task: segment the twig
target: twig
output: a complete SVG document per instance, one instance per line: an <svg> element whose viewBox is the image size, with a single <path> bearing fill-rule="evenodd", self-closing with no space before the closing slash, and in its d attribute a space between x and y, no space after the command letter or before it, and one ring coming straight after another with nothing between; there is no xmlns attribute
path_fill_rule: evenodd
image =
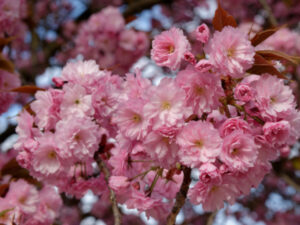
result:
<svg viewBox="0 0 300 225"><path fill-rule="evenodd" d="M281 173L279 176L289 185L293 187L297 192L300 192L300 185L298 184L289 177L288 175Z"/></svg>
<svg viewBox="0 0 300 225"><path fill-rule="evenodd" d="M128 5L128 6L124 12L123 14L124 16L125 17L133 15L142 11L145 9L151 8L152 6L156 4L166 3L170 3L173 1L171 0L141 0L139 1L135 0L137 1L132 1L132 3Z"/></svg>
<svg viewBox="0 0 300 225"><path fill-rule="evenodd" d="M213 225L213 223L215 219L217 212L216 210L215 212L213 212L209 215L206 225Z"/></svg>
<svg viewBox="0 0 300 225"><path fill-rule="evenodd" d="M259 1L263 7L266 11L268 15L268 19L271 25L275 27L276 25L277 27L278 23L273 13L272 12L272 11L266 0L259 0Z"/></svg>
<svg viewBox="0 0 300 225"><path fill-rule="evenodd" d="M109 181L110 173L104 162L103 162L99 156L95 155L95 157L94 157L97 163L99 168L104 174L106 182L108 186L108 188L110 192L110 201L112 205L112 207L114 218L114 224L117 225L121 225L121 216L116 199L116 197L115 193L109 186Z"/></svg>
<svg viewBox="0 0 300 225"><path fill-rule="evenodd" d="M184 175L183 181L180 189L176 196L176 201L169 216L168 216L166 225L174 225L176 220L176 218L182 207L184 205L187 194L191 180L191 168L185 167L183 167L183 171Z"/></svg>

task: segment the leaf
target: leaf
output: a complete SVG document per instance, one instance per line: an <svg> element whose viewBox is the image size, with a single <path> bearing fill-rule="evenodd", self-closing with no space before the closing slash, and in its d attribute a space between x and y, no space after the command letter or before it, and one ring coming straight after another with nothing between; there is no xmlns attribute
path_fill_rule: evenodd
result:
<svg viewBox="0 0 300 225"><path fill-rule="evenodd" d="M0 56L0 69L10 72L10 73L14 73L14 66L12 62L4 57L1 53Z"/></svg>
<svg viewBox="0 0 300 225"><path fill-rule="evenodd" d="M219 1L218 2L218 7L216 11L212 22L214 29L220 31L226 26L238 27L237 26L237 24L233 16L232 16L226 11L222 8Z"/></svg>
<svg viewBox="0 0 300 225"><path fill-rule="evenodd" d="M30 94L34 94L38 91L43 91L47 90L33 85L24 85L26 86L21 86L10 90L11 92L26 93Z"/></svg>
<svg viewBox="0 0 300 225"><path fill-rule="evenodd" d="M281 27L277 27L261 31L260 31L257 33L255 35L251 40L252 45L255 46L256 46L265 40L276 32L283 27L285 26L279 26Z"/></svg>
<svg viewBox="0 0 300 225"><path fill-rule="evenodd" d="M277 70L270 62L260 55L256 53L254 57L255 61L253 65L250 69L247 70L248 73L259 74L261 74L268 73L272 75L276 75L278 78L287 79L284 75Z"/></svg>
<svg viewBox="0 0 300 225"><path fill-rule="evenodd" d="M293 64L298 65L300 62L300 57L295 56L291 56L282 52L273 50L262 50L260 51L256 51L256 53L260 55L264 58L268 60L285 60Z"/></svg>
<svg viewBox="0 0 300 225"><path fill-rule="evenodd" d="M300 157L296 157L292 159L292 164L295 170L300 170Z"/></svg>
<svg viewBox="0 0 300 225"><path fill-rule="evenodd" d="M5 216L5 214L15 209L13 208L8 208L10 209L6 209L0 212L0 218L4 216Z"/></svg>

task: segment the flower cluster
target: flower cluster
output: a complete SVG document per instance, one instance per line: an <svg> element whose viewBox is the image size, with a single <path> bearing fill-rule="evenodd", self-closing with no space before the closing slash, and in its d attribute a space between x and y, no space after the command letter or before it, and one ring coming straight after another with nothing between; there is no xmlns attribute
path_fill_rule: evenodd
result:
<svg viewBox="0 0 300 225"><path fill-rule="evenodd" d="M19 179L20 180L10 182L9 189L4 198L0 197L0 223L5 224L36 224L34 225L52 224L59 213L59 210L62 205L62 201L60 197L54 187L49 186L45 186L40 190L38 191L35 186L26 182L25 180Z"/></svg>
<svg viewBox="0 0 300 225"><path fill-rule="evenodd" d="M125 21L118 8L111 7L107 7L100 12L92 15L89 20L81 24L78 29L79 31L75 39L75 48L70 49L72 55L75 57L80 54L86 59L96 59L101 68L109 69L114 71L119 74L124 74L129 70L133 63L143 55L144 55L149 46L149 42L145 32L136 31L132 29L125 29ZM68 59L71 55L67 54Z"/></svg>
<svg viewBox="0 0 300 225"><path fill-rule="evenodd" d="M7 111L9 107L16 99L16 93L9 92L13 89L20 86L20 82L21 84L19 77L15 74L2 70L0 70L0 103L1 101L0 108L0 114L1 114Z"/></svg>
<svg viewBox="0 0 300 225"><path fill-rule="evenodd" d="M153 41L152 58L158 65L168 67L172 70L179 70L182 61L188 62L188 66L178 72L176 78L163 78L157 86L152 85L150 81L142 77L138 70L133 74L128 74L123 78L105 70L100 70L95 61L84 61L70 62L63 68L61 77L53 79L58 88L37 92L35 96L36 100L31 103L31 114L24 110L20 115L17 130L19 138L14 147L19 151L18 162L30 171L31 175L47 183L56 185L61 190L80 198L89 188L99 196L107 191L103 175L96 175L95 162L99 163L99 158L110 170L109 187L116 192L118 202L123 203L129 208L135 208L157 219L162 219L170 209L184 177L182 170L187 167L199 173L199 179L188 192L188 198L194 204L202 204L206 212L222 208L225 201L232 204L239 196L248 194L251 188L258 185L271 168L270 161L275 159L299 138L300 122L300 114L296 107L295 99L289 86L285 85L284 81L270 74L257 75L245 73L254 63L255 50L248 37L241 29L227 26L211 35L207 25L202 25L195 30L197 40L204 45L203 57L199 60L192 53L191 46L183 32L175 27L157 36ZM123 21L115 20L109 27L112 33L124 26ZM103 30L109 29L102 23Z"/></svg>

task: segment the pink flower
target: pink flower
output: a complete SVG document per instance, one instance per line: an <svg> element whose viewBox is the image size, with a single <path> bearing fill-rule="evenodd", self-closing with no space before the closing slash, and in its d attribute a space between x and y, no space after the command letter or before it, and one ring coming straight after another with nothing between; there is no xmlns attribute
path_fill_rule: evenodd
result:
<svg viewBox="0 0 300 225"><path fill-rule="evenodd" d="M195 56L190 52L185 52L184 55L184 60L188 62L193 65L195 65L197 61L196 60Z"/></svg>
<svg viewBox="0 0 300 225"><path fill-rule="evenodd" d="M191 121L184 127L177 137L177 143L179 144L180 148L178 153L181 161L185 165L193 167L197 167L201 165L201 163L214 162L216 158L220 153L222 140L219 136L218 132L211 123L207 122L200 121L196 122L195 121Z"/></svg>
<svg viewBox="0 0 300 225"><path fill-rule="evenodd" d="M161 80L159 85L155 87L150 88L148 92L148 96L149 100L144 107L144 116L149 119L152 119L153 123L153 129L160 129L158 128L165 125L169 127L175 125L180 126L184 121L184 119L192 113L189 107L186 107L185 102L185 94L183 90L175 83L174 79L170 78L165 78Z"/></svg>
<svg viewBox="0 0 300 225"><path fill-rule="evenodd" d="M212 182L217 184L221 182L221 174L218 169L214 164L209 163L205 163L200 166L199 171L200 173L199 180L204 183L210 183Z"/></svg>
<svg viewBox="0 0 300 225"><path fill-rule="evenodd" d="M143 143L146 153L154 160L159 162L163 167L168 168L174 166L176 163L178 159L177 152L178 154L178 146L173 139L167 136L163 135L158 132L152 132L148 134Z"/></svg>
<svg viewBox="0 0 300 225"><path fill-rule="evenodd" d="M272 145L277 147L286 144L290 144L289 141L290 131L291 127L288 121L287 121L281 120L283 121L275 122L268 122L264 124L263 129L264 135L267 141Z"/></svg>
<svg viewBox="0 0 300 225"><path fill-rule="evenodd" d="M60 109L60 105L63 97L63 93L61 90L51 89L47 91L38 91L35 95L36 100L30 105L32 109L36 114L35 120L40 129L44 129L49 130L54 128L56 123L60 118L59 115Z"/></svg>
<svg viewBox="0 0 300 225"><path fill-rule="evenodd" d="M249 167L253 167L258 154L256 146L253 139L250 135L246 134L244 134L242 130L238 130L233 132L229 135L225 137L223 144L222 151L220 155L220 159L232 170L235 171L235 170L242 171L247 171Z"/></svg>
<svg viewBox="0 0 300 225"><path fill-rule="evenodd" d="M219 73L232 76L234 78L239 78L243 76L246 70L250 68L254 61L254 48L251 44L246 33L244 33L237 28L234 28L230 26L225 26L222 31L215 31L213 38L209 42L205 48L205 52L209 55L209 60L213 63L214 67L218 69Z"/></svg>
<svg viewBox="0 0 300 225"><path fill-rule="evenodd" d="M264 74L257 80L253 82L253 85L256 93L255 98L256 105L264 119L269 121L273 120L279 116L283 116L289 111L293 110L296 106L295 99L289 86L284 85L284 81L274 76L268 74Z"/></svg>
<svg viewBox="0 0 300 225"><path fill-rule="evenodd" d="M143 111L144 106L144 102L138 99L132 99L122 104L121 104L116 113L112 118L112 122L116 124L124 135L125 136L133 140L140 140L145 137L148 131L147 129L149 124L149 122L148 118L144 116Z"/></svg>
<svg viewBox="0 0 300 225"><path fill-rule="evenodd" d="M199 72L203 73L207 72L213 68L213 65L209 60L203 59L199 61L195 66L195 67Z"/></svg>
<svg viewBox="0 0 300 225"><path fill-rule="evenodd" d="M10 183L10 187L8 192L5 197L14 207L18 207L23 213L34 213L36 210L39 199L38 198L38 193L34 186L31 185L24 181L24 180L20 179L20 180L13 182Z"/></svg>
<svg viewBox="0 0 300 225"><path fill-rule="evenodd" d="M201 24L201 25L197 27L195 31L196 37L197 40L203 43L206 43L208 41L209 37L209 29L206 24Z"/></svg>
<svg viewBox="0 0 300 225"><path fill-rule="evenodd" d="M214 210L223 208L225 200L231 204L233 204L238 193L237 189L229 182L225 180L217 182L217 183L212 180L212 181L205 183L201 181L197 182L195 186L190 189L189 188L188 197L192 204L199 204L201 203L204 210L207 211L214 211Z"/></svg>
<svg viewBox="0 0 300 225"><path fill-rule="evenodd" d="M54 140L54 136L53 134L49 132L50 133L45 133L43 137L38 138L37 140L39 144L38 148L32 152L32 159L31 163L34 170L34 171L38 172L47 176L48 175L56 173L60 168L62 163L62 161L59 155L59 151L55 141Z"/></svg>
<svg viewBox="0 0 300 225"><path fill-rule="evenodd" d="M61 78L65 81L67 81L75 84L79 84L84 86L88 86L90 83L96 79L98 79L103 76L104 76L104 72L99 70L99 67L94 60L89 60L85 61L68 62L62 71L62 74Z"/></svg>
<svg viewBox="0 0 300 225"><path fill-rule="evenodd" d="M58 122L56 126L55 141L60 149L60 153L63 158L67 159L72 162L83 161L83 162L91 158L93 158L94 152L98 149L98 145L100 141L101 134L97 125L87 117L78 118L76 117L69 117Z"/></svg>
<svg viewBox="0 0 300 225"><path fill-rule="evenodd" d="M92 99L91 95L88 95L83 87L77 84L73 85L64 85L63 89L65 93L62 100L61 107L60 116L62 117L66 117L71 115L79 117L83 117L86 115L92 115L94 114L94 110L92 106Z"/></svg>
<svg viewBox="0 0 300 225"><path fill-rule="evenodd" d="M245 84L239 84L235 87L234 92L234 97L238 100L244 103L246 103L253 99L254 95L254 91L253 90L249 85Z"/></svg>
<svg viewBox="0 0 300 225"><path fill-rule="evenodd" d="M121 194L124 193L129 186L130 184L130 182L129 182L127 177L123 176L111 176L109 180L109 184L110 188L111 188L115 191L116 191L117 194Z"/></svg>
<svg viewBox="0 0 300 225"><path fill-rule="evenodd" d="M190 50L190 45L187 39L184 35L182 31L182 30L179 29L174 27L170 29L170 30L162 32L160 35L156 36L152 43L151 58L155 61L157 65L169 67L170 69L175 70L179 69L182 58L183 60L184 54L185 52Z"/></svg>
<svg viewBox="0 0 300 225"><path fill-rule="evenodd" d="M202 113L206 112L208 113L217 108L220 104L219 99L224 93L221 86L221 83L214 74L206 73L202 73L198 71L191 66L184 70L179 72L176 78L176 82L186 93L186 100L187 104L193 108L193 113L197 114L200 118L202 115Z"/></svg>
<svg viewBox="0 0 300 225"><path fill-rule="evenodd" d="M248 123L244 120L238 117L234 117L236 118L230 118L225 121L222 125L219 130L221 138L229 135L233 132L237 130L241 130L242 132L247 134L251 134L251 129Z"/></svg>

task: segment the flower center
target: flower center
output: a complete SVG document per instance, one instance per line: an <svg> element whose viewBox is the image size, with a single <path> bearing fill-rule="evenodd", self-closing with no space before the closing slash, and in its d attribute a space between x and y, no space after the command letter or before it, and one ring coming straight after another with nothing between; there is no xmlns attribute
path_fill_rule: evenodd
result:
<svg viewBox="0 0 300 225"><path fill-rule="evenodd" d="M232 155L236 155L239 151L239 149L237 148L233 148L231 152Z"/></svg>
<svg viewBox="0 0 300 225"><path fill-rule="evenodd" d="M76 141L79 141L81 138L79 134L76 134L74 137L75 142Z"/></svg>
<svg viewBox="0 0 300 225"><path fill-rule="evenodd" d="M137 123L141 122L141 116L137 114L134 114L132 118L133 122Z"/></svg>
<svg viewBox="0 0 300 225"><path fill-rule="evenodd" d="M229 57L233 57L235 52L235 50L231 48L230 47L227 51L227 56Z"/></svg>
<svg viewBox="0 0 300 225"><path fill-rule="evenodd" d="M195 147L196 146L200 148L202 148L204 144L202 140L199 140L195 141L194 145L195 143Z"/></svg>
<svg viewBox="0 0 300 225"><path fill-rule="evenodd" d="M204 89L203 88L199 86L195 86L195 88L194 89L196 94L198 95L202 95L204 93Z"/></svg>
<svg viewBox="0 0 300 225"><path fill-rule="evenodd" d="M76 99L74 103L78 105L79 103L80 105L80 100L78 99Z"/></svg>
<svg viewBox="0 0 300 225"><path fill-rule="evenodd" d="M271 104L276 103L276 101L277 101L275 97L271 97L270 100Z"/></svg>
<svg viewBox="0 0 300 225"><path fill-rule="evenodd" d="M168 47L168 50L169 54L170 54L174 52L174 47L175 46L171 45Z"/></svg>
<svg viewBox="0 0 300 225"><path fill-rule="evenodd" d="M171 104L169 102L165 101L162 103L162 109L165 110L169 110L171 108Z"/></svg>
<svg viewBox="0 0 300 225"><path fill-rule="evenodd" d="M56 152L53 150L48 153L48 158L53 159L57 158L56 157Z"/></svg>

